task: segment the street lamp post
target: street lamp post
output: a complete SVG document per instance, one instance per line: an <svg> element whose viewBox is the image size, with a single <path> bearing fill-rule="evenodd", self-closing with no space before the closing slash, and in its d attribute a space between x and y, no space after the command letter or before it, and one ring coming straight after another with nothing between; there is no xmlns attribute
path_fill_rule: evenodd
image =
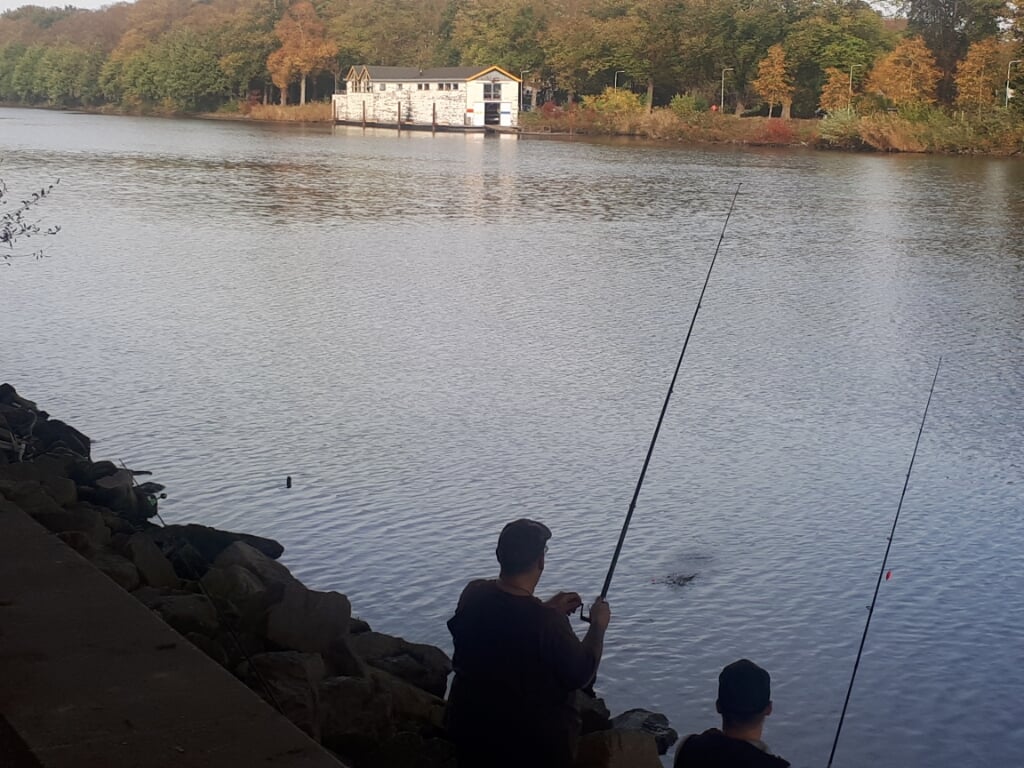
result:
<svg viewBox="0 0 1024 768"><path fill-rule="evenodd" d="M618 70L614 72L613 85L613 90L617 90L617 80L618 74L625 74L625 70Z"/></svg>
<svg viewBox="0 0 1024 768"><path fill-rule="evenodd" d="M721 76L721 83L720 100L719 111L724 113L724 100L725 78L726 72L730 71L734 71L734 67L726 67L722 69Z"/></svg>
<svg viewBox="0 0 1024 768"><path fill-rule="evenodd" d="M848 108L852 108L853 88L853 76L854 70L860 66L859 64L850 64L849 85L849 93Z"/></svg>
<svg viewBox="0 0 1024 768"><path fill-rule="evenodd" d="M520 70L519 98L519 111L522 112L524 103L524 95L523 80L524 76L532 71L531 69Z"/></svg>
<svg viewBox="0 0 1024 768"><path fill-rule="evenodd" d="M1011 69L1014 64L1022 63L1022 60L1011 60L1008 64L1007 68L1006 85L1004 104L1004 108L1008 108L1008 103L1010 95L1010 77Z"/></svg>

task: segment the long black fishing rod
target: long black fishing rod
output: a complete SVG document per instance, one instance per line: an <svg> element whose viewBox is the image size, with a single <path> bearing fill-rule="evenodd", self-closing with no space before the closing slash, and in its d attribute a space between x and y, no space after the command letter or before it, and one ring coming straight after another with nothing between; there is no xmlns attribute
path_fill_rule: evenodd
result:
<svg viewBox="0 0 1024 768"><path fill-rule="evenodd" d="M628 509L600 596L601 600L606 598L623 545L658 437L692 332L718 255L742 184L737 184L736 190L733 196L698 299L662 408L637 482ZM589 621L589 617L581 614L584 621Z"/></svg>
<svg viewBox="0 0 1024 768"><path fill-rule="evenodd" d="M874 590L873 598L868 609L868 613L848 688L829 757L827 768L831 768L837 747L859 665L864 648L871 620L878 596L895 532L923 431L942 360L941 356L937 364L931 385L903 487Z"/></svg>

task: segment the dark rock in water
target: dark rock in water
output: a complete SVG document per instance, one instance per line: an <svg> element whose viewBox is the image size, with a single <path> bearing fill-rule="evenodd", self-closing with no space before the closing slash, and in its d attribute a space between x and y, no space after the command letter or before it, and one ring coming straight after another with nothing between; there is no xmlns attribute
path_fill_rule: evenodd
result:
<svg viewBox="0 0 1024 768"><path fill-rule="evenodd" d="M320 740L320 714L319 689L325 673L323 659L317 654L307 654L287 651L257 654L251 657L243 678L250 687L301 729L316 740Z"/></svg>
<svg viewBox="0 0 1024 768"><path fill-rule="evenodd" d="M38 411L37 404L19 396L13 386L8 383L4 383L0 385L0 404L16 406L16 407L32 411Z"/></svg>
<svg viewBox="0 0 1024 768"><path fill-rule="evenodd" d="M611 729L588 734L581 738L576 762L573 768L662 768L654 738L643 731Z"/></svg>
<svg viewBox="0 0 1024 768"><path fill-rule="evenodd" d="M351 617L349 624L349 634L353 635L371 631L370 625L365 621L357 617Z"/></svg>
<svg viewBox="0 0 1024 768"><path fill-rule="evenodd" d="M278 542L267 538L222 530L197 524L169 525L149 532L161 547L177 538L186 541L211 564L229 547L236 542L241 542L255 549L267 557L277 559L283 553L284 547Z"/></svg>
<svg viewBox="0 0 1024 768"><path fill-rule="evenodd" d="M436 696L443 697L447 687L447 679L452 670L451 661L443 651L430 645L412 643L400 638L376 632L368 631L350 637L348 642L353 652L368 664L391 674Z"/></svg>
<svg viewBox="0 0 1024 768"><path fill-rule="evenodd" d="M631 709L615 717L611 721L613 728L623 730L636 730L651 734L655 739L659 755L665 755L670 747L678 740L678 733L669 726L668 718L663 714L655 713L642 709Z"/></svg>
<svg viewBox="0 0 1024 768"><path fill-rule="evenodd" d="M655 581L655 583L663 584L671 586L684 586L694 579L695 579L698 574L693 574L673 573L675 574L670 574L663 578Z"/></svg>
<svg viewBox="0 0 1024 768"><path fill-rule="evenodd" d="M48 451L67 451L75 455L85 458L89 458L91 445L91 440L79 431L59 420L44 419L37 422L33 429L33 435L41 441Z"/></svg>
<svg viewBox="0 0 1024 768"><path fill-rule="evenodd" d="M610 729L612 726L610 718L610 713L603 699L582 691L575 691L575 703L581 717L583 734Z"/></svg>

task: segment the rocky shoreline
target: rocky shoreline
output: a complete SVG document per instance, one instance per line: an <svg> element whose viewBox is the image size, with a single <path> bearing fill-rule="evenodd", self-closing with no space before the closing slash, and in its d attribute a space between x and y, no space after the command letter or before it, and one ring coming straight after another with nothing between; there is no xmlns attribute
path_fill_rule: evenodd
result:
<svg viewBox="0 0 1024 768"><path fill-rule="evenodd" d="M441 649L373 631L367 623L354 616L347 596L307 589L279 560L284 548L272 539L196 525L156 525L163 485L144 479L150 473L91 459L91 439L22 398L9 383L0 387L0 513L24 513L34 519L158 615L177 632L249 686L260 697L352 768L455 768L454 747L446 737L442 714L452 662ZM584 727L577 768L656 768L677 737L662 715L634 709L612 719L602 699L579 695Z"/></svg>

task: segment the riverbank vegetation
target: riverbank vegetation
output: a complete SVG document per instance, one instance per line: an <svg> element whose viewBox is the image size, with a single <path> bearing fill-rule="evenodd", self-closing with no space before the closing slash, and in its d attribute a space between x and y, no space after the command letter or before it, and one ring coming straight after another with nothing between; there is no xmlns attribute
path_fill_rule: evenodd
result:
<svg viewBox="0 0 1024 768"><path fill-rule="evenodd" d="M901 17L888 17L859 0L512 0L214 0L139 0L95 10L27 6L0 14L0 99L3 103L146 113L234 112L272 119L304 119L302 110L271 111L270 104L324 102L342 83L352 64L432 66L497 64L523 78L528 128L640 135L681 140L816 142L835 147L917 151L1020 152L1024 99L1015 92L1024 82L1024 4L993 0L905 0ZM330 107L310 108L317 117Z"/></svg>

